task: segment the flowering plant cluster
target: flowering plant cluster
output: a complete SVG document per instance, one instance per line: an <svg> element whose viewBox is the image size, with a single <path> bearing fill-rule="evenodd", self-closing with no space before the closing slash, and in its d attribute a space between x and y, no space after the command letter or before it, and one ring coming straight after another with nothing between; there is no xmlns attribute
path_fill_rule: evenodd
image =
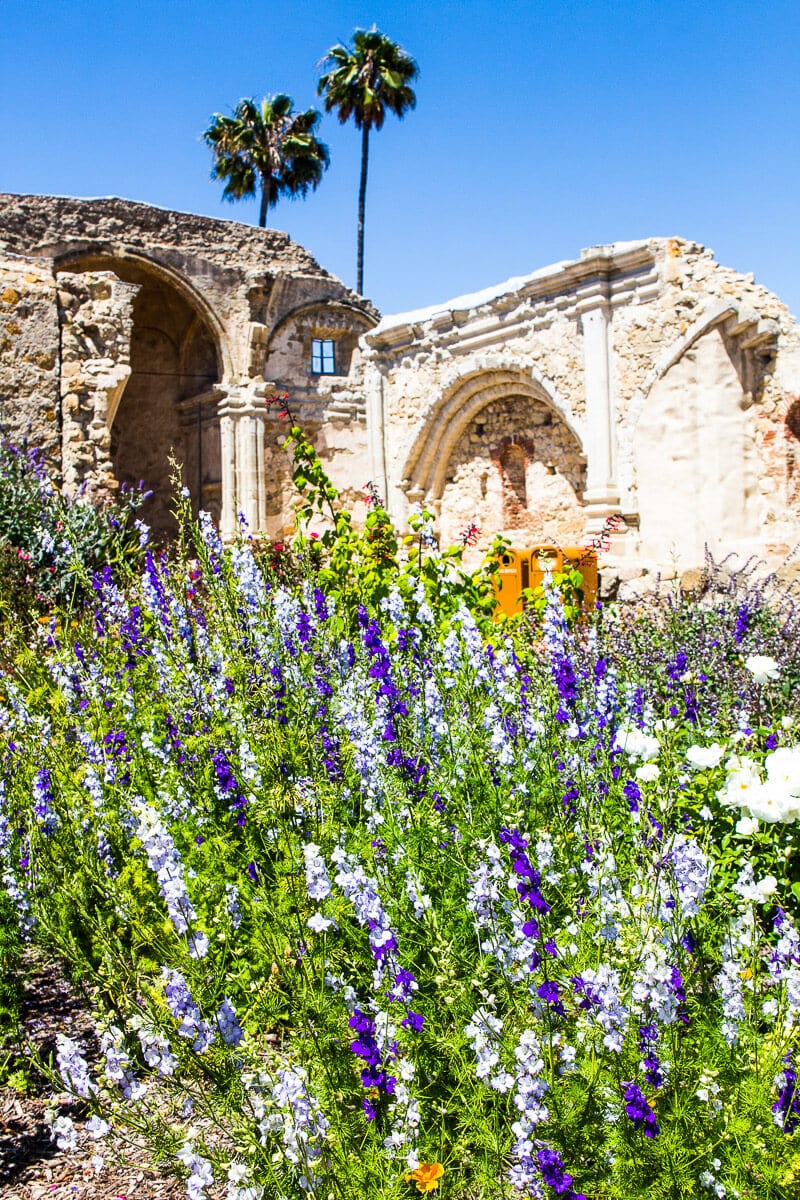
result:
<svg viewBox="0 0 800 1200"><path fill-rule="evenodd" d="M210 520L201 516L190 557L150 553L135 579L104 569L93 577L93 606L73 630L55 624L0 687L0 875L18 936L55 950L94 1000L95 1045L60 1039L53 1067L75 1104L52 1123L59 1145L91 1144L101 1171L105 1134L119 1127L184 1177L189 1198L398 1197L436 1191L458 1200L527 1196L537 1200L678 1200L685 1197L779 1200L795 1187L800 958L794 839L800 733L782 679L795 668L765 616L742 624L739 604L721 600L707 661L697 656L698 636L671 641L695 619L679 610L673 625L608 619L571 630L552 592L542 612L542 639L500 628L487 637L445 569L410 586L401 566L359 604L312 569L292 582L256 560L247 541L225 550ZM646 638L662 668L638 670ZM766 788L782 815L764 817Z"/></svg>
<svg viewBox="0 0 800 1200"><path fill-rule="evenodd" d="M147 530L136 514L150 494L138 489L127 489L119 501L99 508L80 495L66 499L51 483L40 451L17 446L0 435L0 627L45 611L53 602L70 603L83 597L90 573L109 561L135 558Z"/></svg>

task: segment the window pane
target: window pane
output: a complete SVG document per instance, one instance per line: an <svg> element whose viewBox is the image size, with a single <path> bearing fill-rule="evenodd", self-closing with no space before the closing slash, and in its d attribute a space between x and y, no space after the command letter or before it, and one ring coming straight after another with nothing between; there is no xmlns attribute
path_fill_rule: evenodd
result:
<svg viewBox="0 0 800 1200"><path fill-rule="evenodd" d="M331 339L312 339L312 372L319 374L336 374L335 355L335 341Z"/></svg>

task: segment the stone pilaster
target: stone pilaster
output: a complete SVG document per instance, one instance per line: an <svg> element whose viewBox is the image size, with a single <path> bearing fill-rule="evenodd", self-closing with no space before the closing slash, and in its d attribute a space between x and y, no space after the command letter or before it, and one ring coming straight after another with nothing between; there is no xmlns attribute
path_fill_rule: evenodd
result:
<svg viewBox="0 0 800 1200"><path fill-rule="evenodd" d="M384 377L375 363L366 363L364 369L364 384L366 407L366 425L370 479L383 499L388 509L396 519L399 515L397 511L397 497L389 494L386 465Z"/></svg>
<svg viewBox="0 0 800 1200"><path fill-rule="evenodd" d="M60 335L62 437L62 477L65 490L74 494L82 485L90 496L97 498L113 495L117 485L111 460L111 428L125 387L131 375L130 354L133 302L139 290L138 285L123 282L110 272L86 272L73 275L65 273L58 280Z"/></svg>
<svg viewBox="0 0 800 1200"><path fill-rule="evenodd" d="M616 421L614 397L611 338L611 306L603 284L598 284L582 301L580 308L584 358L587 483L584 497L587 513L587 533L600 531L608 517L619 510L619 491L616 468Z"/></svg>
<svg viewBox="0 0 800 1200"><path fill-rule="evenodd" d="M220 525L222 537L227 540L235 538L239 525L239 513L243 514L251 533L256 534L266 531L267 506L265 480L265 424L267 410L265 396L273 390L262 382L223 392L218 407L220 424L222 475L222 503Z"/></svg>

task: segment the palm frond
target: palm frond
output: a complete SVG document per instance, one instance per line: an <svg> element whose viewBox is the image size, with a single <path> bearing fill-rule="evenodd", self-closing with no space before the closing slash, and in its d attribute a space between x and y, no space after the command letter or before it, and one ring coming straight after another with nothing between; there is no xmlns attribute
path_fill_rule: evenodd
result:
<svg viewBox="0 0 800 1200"><path fill-rule="evenodd" d="M316 137L315 132L321 118L319 111L312 108L300 113L294 112L292 98L283 92L258 102L252 99L241 99L230 117L216 113L203 136L214 155L212 178L227 180L222 196L231 200L255 195L260 184L267 208L274 206L282 195L304 195L317 187L330 161L329 148Z"/></svg>

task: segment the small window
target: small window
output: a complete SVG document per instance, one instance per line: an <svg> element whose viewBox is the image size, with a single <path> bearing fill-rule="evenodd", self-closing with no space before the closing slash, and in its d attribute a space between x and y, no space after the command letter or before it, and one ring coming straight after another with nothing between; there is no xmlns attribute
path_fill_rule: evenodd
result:
<svg viewBox="0 0 800 1200"><path fill-rule="evenodd" d="M316 374L336 374L335 351L335 343L333 339L312 339L312 372Z"/></svg>

